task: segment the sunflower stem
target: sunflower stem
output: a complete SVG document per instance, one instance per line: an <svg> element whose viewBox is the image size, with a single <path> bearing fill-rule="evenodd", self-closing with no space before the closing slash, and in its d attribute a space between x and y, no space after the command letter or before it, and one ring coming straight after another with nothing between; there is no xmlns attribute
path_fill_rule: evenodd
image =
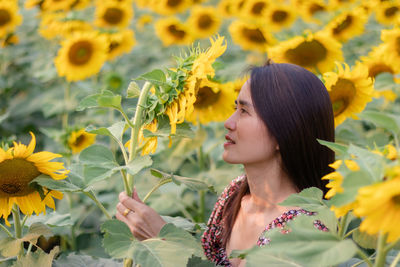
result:
<svg viewBox="0 0 400 267"><path fill-rule="evenodd" d="M126 267L131 267L133 263L132 259L126 258L124 260L123 266Z"/></svg>
<svg viewBox="0 0 400 267"><path fill-rule="evenodd" d="M100 208L102 212L106 215L107 219L111 220L112 218L112 217L101 203L102 202L99 202L94 193L91 189L89 192L84 192L85 196L86 195L94 201L96 205Z"/></svg>
<svg viewBox="0 0 400 267"><path fill-rule="evenodd" d="M148 192L142 201L145 202L146 202L146 201L150 196L153 193L160 187L165 184L172 182L172 178L167 178L162 180Z"/></svg>
<svg viewBox="0 0 400 267"><path fill-rule="evenodd" d="M20 218L20 212L18 207L15 203L12 209L14 224L15 233L15 237L19 239L20 238L22 237L22 230Z"/></svg>
<svg viewBox="0 0 400 267"><path fill-rule="evenodd" d="M62 118L62 129L65 130L67 129L68 125L68 108L69 104L70 86L70 82L67 82L67 84L64 89L64 101L65 109Z"/></svg>
<svg viewBox="0 0 400 267"><path fill-rule="evenodd" d="M372 267L373 265L371 261L367 255L360 249L359 250L358 248L357 253L364 261L369 267Z"/></svg>
<svg viewBox="0 0 400 267"><path fill-rule="evenodd" d="M20 216L20 211L18 206L14 203L12 210L14 223L15 234L15 238L20 239L22 236L22 230ZM17 257L17 259L20 259L23 255L23 242L21 242L19 250Z"/></svg>
<svg viewBox="0 0 400 267"><path fill-rule="evenodd" d="M139 97L135 114L134 119L133 127L131 130L130 144L129 151L129 156L128 163L134 160L136 156L136 150L138 142L138 135L143 122L143 116L145 115L144 110L144 105L147 99L148 93L151 87L151 82L145 82L142 89ZM127 185L125 185L125 190L128 196L132 196L132 190L134 183L134 179L132 174L128 174L127 179Z"/></svg>
<svg viewBox="0 0 400 267"><path fill-rule="evenodd" d="M386 258L387 251L385 249L387 234L380 232L378 239L377 250L377 255L374 266L377 267L384 267Z"/></svg>
<svg viewBox="0 0 400 267"><path fill-rule="evenodd" d="M0 229L2 229L9 237L13 237L12 233L4 226L1 224L0 225Z"/></svg>
<svg viewBox="0 0 400 267"><path fill-rule="evenodd" d="M385 251L388 252L392 249L397 245L400 244L400 239L396 241L389 244L385 247Z"/></svg>
<svg viewBox="0 0 400 267"><path fill-rule="evenodd" d="M348 213L346 213L341 219L339 225L339 230L338 234L341 239L345 238L344 237L345 231L346 222L347 224Z"/></svg>
<svg viewBox="0 0 400 267"><path fill-rule="evenodd" d="M199 221L203 222L204 220L205 222L205 192L204 190L200 190L199 193ZM206 166L205 165L204 155L202 146L200 146L198 150L198 159L199 163L200 171L204 171Z"/></svg>
<svg viewBox="0 0 400 267"><path fill-rule="evenodd" d="M400 251L396 256L394 260L392 262L390 266L391 267L396 267L396 266L400 259Z"/></svg>
<svg viewBox="0 0 400 267"><path fill-rule="evenodd" d="M22 230L25 225L26 221L28 217L28 215L25 215L24 219L22 221L21 226Z"/></svg>

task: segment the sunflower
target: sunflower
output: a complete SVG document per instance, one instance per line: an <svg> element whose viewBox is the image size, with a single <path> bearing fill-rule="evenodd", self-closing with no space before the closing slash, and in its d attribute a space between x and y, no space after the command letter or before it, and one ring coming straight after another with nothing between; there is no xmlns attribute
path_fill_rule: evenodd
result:
<svg viewBox="0 0 400 267"><path fill-rule="evenodd" d="M1 43L0 46L4 48L5 47L18 44L19 43L19 39L18 36L13 33L9 33L2 41L1 39Z"/></svg>
<svg viewBox="0 0 400 267"><path fill-rule="evenodd" d="M344 69L341 64L337 64L338 69L338 73L332 72L323 73L323 78L325 82L325 85L329 93L333 108L335 119L335 126L337 126L343 122L347 117L351 116L356 119L357 118L354 114L362 111L365 107L367 103L371 101L374 94L373 79L368 76L368 68L364 65L358 62L351 72L349 67L346 63Z"/></svg>
<svg viewBox="0 0 400 267"><path fill-rule="evenodd" d="M375 6L375 10L376 20L380 23L386 25L393 25L399 17L400 13L400 5L398 1L384 1L386 2L381 2L377 5Z"/></svg>
<svg viewBox="0 0 400 267"><path fill-rule="evenodd" d="M75 1L71 6L72 9L84 9L88 7L90 4L91 6L91 0L75 0Z"/></svg>
<svg viewBox="0 0 400 267"><path fill-rule="evenodd" d="M56 11L61 10L66 11L70 10L72 5L74 4L75 0L44 0L42 7L45 11Z"/></svg>
<svg viewBox="0 0 400 267"><path fill-rule="evenodd" d="M243 78L239 78L235 80L224 84L224 86L230 86L232 87L234 92L235 92L236 97L237 97L241 89L244 84L249 78L248 76L244 76Z"/></svg>
<svg viewBox="0 0 400 267"><path fill-rule="evenodd" d="M338 193L342 193L344 190L342 187L343 177L341 173L337 171L335 171L328 174L321 178L323 180L327 180L331 181L325 186L331 189L326 193L325 198L329 199ZM360 170L358 165L355 161L349 160L345 160L345 164L348 169L352 171L356 171ZM338 170L340 166L341 166L343 161L342 160L338 160L333 163L328 165L333 169Z"/></svg>
<svg viewBox="0 0 400 267"><path fill-rule="evenodd" d="M326 29L331 35L333 37L339 41L344 42L354 37L363 33L365 25L368 19L368 17L363 9L358 8L352 11L344 12L339 15L330 22L326 27Z"/></svg>
<svg viewBox="0 0 400 267"><path fill-rule="evenodd" d="M141 148L142 146L141 155L155 154L158 143L158 140L156 136L154 137L144 137L143 130L148 130L153 133L157 132L158 124L157 119L154 119L151 123L142 126L139 132L138 139L138 143ZM128 148L130 147L130 141L126 142L124 146Z"/></svg>
<svg viewBox="0 0 400 267"><path fill-rule="evenodd" d="M265 19L263 13L268 9L269 9L270 4L270 0L246 0L248 1L244 1L242 8L240 10L240 16L242 19L258 21L256 20L261 20Z"/></svg>
<svg viewBox="0 0 400 267"><path fill-rule="evenodd" d="M192 41L192 37L187 26L174 17L159 19L155 24L155 29L156 33L161 40L164 46L175 45L181 45L190 44Z"/></svg>
<svg viewBox="0 0 400 267"><path fill-rule="evenodd" d="M6 1L0 1L0 38L6 37L7 33L13 32L16 27L22 23L22 16L17 13L18 11L18 7L15 3Z"/></svg>
<svg viewBox="0 0 400 267"><path fill-rule="evenodd" d="M154 1L151 7L153 10L155 12L162 15L171 15L182 12L183 11L187 9L192 4L190 0L156 0L158 1Z"/></svg>
<svg viewBox="0 0 400 267"><path fill-rule="evenodd" d="M218 4L218 11L220 15L227 18L230 17L234 15L233 10L233 5L232 0L220 0Z"/></svg>
<svg viewBox="0 0 400 267"><path fill-rule="evenodd" d="M79 153L81 151L94 143L97 135L86 132L84 129L81 129L76 131L72 131L68 139L68 145L70 149L71 149L73 154Z"/></svg>
<svg viewBox="0 0 400 267"><path fill-rule="evenodd" d="M153 21L153 16L152 16L148 14L145 14L141 16L137 21L136 25L137 29L139 29L141 31L143 30L144 26L152 23Z"/></svg>
<svg viewBox="0 0 400 267"><path fill-rule="evenodd" d="M196 96L196 101L194 104L194 110L191 114L186 116L186 120L196 124L199 122L202 124L206 124L210 122L218 122L226 120L234 111L234 106L233 104L236 98L236 95L233 88L232 84L225 84L225 85L207 80L202 80L199 86Z"/></svg>
<svg viewBox="0 0 400 267"><path fill-rule="evenodd" d="M268 9L267 9L263 12L268 28L272 31L279 31L284 28L289 27L290 27L296 18L296 14L293 10L292 8L287 5L281 4L271 4Z"/></svg>
<svg viewBox="0 0 400 267"><path fill-rule="evenodd" d="M226 44L223 37L218 36L215 40L210 37L211 47L204 52L200 53L194 61L189 75L186 79L183 92L180 92L178 96L166 107L165 113L169 118L171 129L171 134L176 134L176 125L184 122L185 117L189 117L194 110L194 105L196 101L196 94L198 93L199 87L202 81L215 76L215 71L212 65L216 59L224 53L226 49Z"/></svg>
<svg viewBox="0 0 400 267"><path fill-rule="evenodd" d="M103 64L107 58L108 44L105 38L94 32L85 32L81 33L77 32L69 38L62 42L62 44L57 56L54 61L59 75L62 76L66 76L67 81L75 81L84 79L99 72Z"/></svg>
<svg viewBox="0 0 400 267"><path fill-rule="evenodd" d="M313 16L320 13L321 12L326 12L328 8L324 1L322 0L309 0L305 1L302 1L302 4L298 5L300 14L304 20L304 21L309 22L320 24L321 22Z"/></svg>
<svg viewBox="0 0 400 267"><path fill-rule="evenodd" d="M316 33L307 32L302 36L296 36L288 40L281 42L268 50L269 57L276 62L283 63L292 63L301 66L310 70L322 73L333 69L335 65L334 61L342 61L343 57L341 49L341 44L327 33L324 31L320 31Z"/></svg>
<svg viewBox="0 0 400 267"><path fill-rule="evenodd" d="M351 7L352 5L357 4L356 1L358 0L329 0L328 7L329 10L338 10Z"/></svg>
<svg viewBox="0 0 400 267"><path fill-rule="evenodd" d="M38 7L42 6L42 5L44 1L45 0L26 0L24 4L24 8L29 9L33 8L38 6Z"/></svg>
<svg viewBox="0 0 400 267"><path fill-rule="evenodd" d="M124 28L128 26L132 18L134 13L132 5L128 3L123 2L111 1L107 1L103 2L96 2L95 20L95 24L99 27L109 28L111 27Z"/></svg>
<svg viewBox="0 0 400 267"><path fill-rule="evenodd" d="M400 238L400 229L398 226L398 218L400 218L400 176L378 183L360 188L356 200L358 201L358 205L354 210L354 214L359 217L364 217L359 229L371 235L379 233L379 232L388 234L387 238L387 242L394 242Z"/></svg>
<svg viewBox="0 0 400 267"><path fill-rule="evenodd" d="M235 20L237 21L233 21L229 27L229 31L231 35L234 42L239 45L245 50L255 50L263 53L267 51L268 47L272 45L276 42L275 38L266 30L266 28L259 25L254 24L250 24L246 22L239 20Z"/></svg>
<svg viewBox="0 0 400 267"><path fill-rule="evenodd" d="M192 8L190 16L187 21L189 26L193 33L194 38L202 38L210 36L214 34L219 28L221 24L221 19L216 8L209 6L208 7L204 6L196 6Z"/></svg>
<svg viewBox="0 0 400 267"><path fill-rule="evenodd" d="M395 71L396 74L400 72L400 28L397 27L390 30L382 30L381 33L381 38L384 43L386 46L386 52L384 56L384 59L387 63L388 64L392 66Z"/></svg>
<svg viewBox="0 0 400 267"><path fill-rule="evenodd" d="M113 33L105 33L104 35L107 37L109 46L108 53L108 60L111 60L125 53L129 53L132 49L136 42L133 31L129 29L128 29Z"/></svg>
<svg viewBox="0 0 400 267"><path fill-rule="evenodd" d="M386 60L385 59L386 51L387 47L384 45L380 45L378 46L373 48L370 53L366 56L360 58L363 64L367 66L368 67L369 77L374 78L378 75L382 73L389 73L393 75L397 74L396 73L395 67ZM394 77L394 81L397 83L400 83L400 79Z"/></svg>
<svg viewBox="0 0 400 267"><path fill-rule="evenodd" d="M69 171L65 169L63 163L59 162L50 162L51 159L61 157L61 155L45 151L33 153L36 144L36 140L34 134L30 132L32 139L28 146L14 142L14 146L5 151L0 147L0 219L2 216L9 227L7 219L14 204L18 205L22 213L30 215L34 212L38 214L42 212L46 213L46 205L55 209L53 197L60 199L62 198L62 193L55 191L50 191L43 187L42 189L46 195L43 200L39 193L28 184L42 173L48 175L53 179L58 180L66 178Z"/></svg>

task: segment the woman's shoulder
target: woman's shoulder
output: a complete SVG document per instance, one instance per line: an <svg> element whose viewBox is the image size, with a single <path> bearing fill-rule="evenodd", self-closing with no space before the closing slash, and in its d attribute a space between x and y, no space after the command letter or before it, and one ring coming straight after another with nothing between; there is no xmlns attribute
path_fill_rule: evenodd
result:
<svg viewBox="0 0 400 267"><path fill-rule="evenodd" d="M220 201L225 201L235 192L239 189L241 184L242 184L246 177L246 175L242 174L244 175L240 175L231 181L225 188L219 197L217 203L222 202Z"/></svg>

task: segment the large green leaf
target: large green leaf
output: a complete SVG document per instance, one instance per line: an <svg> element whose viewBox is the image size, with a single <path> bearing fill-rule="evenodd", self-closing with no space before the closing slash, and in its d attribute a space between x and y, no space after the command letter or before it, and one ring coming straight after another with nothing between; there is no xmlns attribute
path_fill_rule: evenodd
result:
<svg viewBox="0 0 400 267"><path fill-rule="evenodd" d="M49 237L53 235L51 229L42 223L33 223L29 228L28 232L21 238L8 237L1 240L0 244L0 248L1 254L5 257L9 257L16 256L20 250L22 242L29 242L36 245L37 240L40 236Z"/></svg>
<svg viewBox="0 0 400 267"><path fill-rule="evenodd" d="M122 142L122 137L125 126L125 122L124 121L120 121L120 122L115 123L111 126L106 128L107 127L94 128L93 126L89 127L86 128L86 131L90 133L108 136L119 142Z"/></svg>
<svg viewBox="0 0 400 267"><path fill-rule="evenodd" d="M164 267L186 266L189 258L193 255L201 257L203 252L199 242L191 235L182 229L178 228L172 224L166 224L161 230L157 238L153 238L138 242L134 251L134 260L136 264L140 264L141 266Z"/></svg>
<svg viewBox="0 0 400 267"><path fill-rule="evenodd" d="M367 171L372 178L376 181L380 181L383 176L384 168L384 158L381 156L366 149L355 146L351 144L348 149L348 153L356 156L357 157L353 160L358 163L359 167Z"/></svg>
<svg viewBox="0 0 400 267"><path fill-rule="evenodd" d="M216 267L216 265L212 262L208 260L205 260L197 256L193 255L188 261L186 267Z"/></svg>
<svg viewBox="0 0 400 267"><path fill-rule="evenodd" d="M399 115L391 114L380 111L373 111L365 110L367 111L363 111L361 114L357 115L362 119L369 121L376 125L377 127L381 127L392 132L392 133L397 134L400 132L400 119Z"/></svg>
<svg viewBox="0 0 400 267"><path fill-rule="evenodd" d="M110 177L116 172L117 172L119 167L109 168L105 168L101 166L89 165L85 165L83 171L84 179L86 186L88 186L93 185L93 184L106 179Z"/></svg>
<svg viewBox="0 0 400 267"><path fill-rule="evenodd" d="M119 167L125 169L129 174L134 175L136 174L143 169L152 165L153 162L150 156L148 155L144 155L146 156L141 156L136 158L132 161L127 164L127 165Z"/></svg>
<svg viewBox="0 0 400 267"><path fill-rule="evenodd" d="M91 267L119 267L123 266L121 260L114 259L110 258L104 258L92 257L88 255L82 255L74 253L71 253L67 255L64 253L54 261L53 262L53 267L84 267L82 266Z"/></svg>
<svg viewBox="0 0 400 267"><path fill-rule="evenodd" d="M59 180L55 180L49 176L43 174L41 175L40 175L30 182L30 184L36 183L49 189L64 192L77 192L82 190L82 188L72 183L71 182L71 181L67 179Z"/></svg>
<svg viewBox="0 0 400 267"><path fill-rule="evenodd" d="M280 203L278 204L284 206L289 206L300 207L310 211L314 211L320 209L322 204L323 205L325 204L322 200L323 193L320 189L313 187L302 190L300 193L290 195L289 197Z"/></svg>
<svg viewBox="0 0 400 267"><path fill-rule="evenodd" d="M341 144L332 142L330 142L323 140L317 139L320 144L326 146L334 151L337 156L342 156L347 154L347 152L348 146L346 145Z"/></svg>
<svg viewBox="0 0 400 267"><path fill-rule="evenodd" d="M51 227L64 227L73 225L73 223L71 220L71 216L69 213L65 214L61 214L55 211L51 212L47 212L46 215L41 214L37 216L30 216L25 223L26 226L29 226L35 223L42 223Z"/></svg>
<svg viewBox="0 0 400 267"><path fill-rule="evenodd" d="M136 240L130 231L130 230L126 224L118 220L106 220L101 226L101 231L104 232L103 245L104 248L108 254L115 258L132 258L133 250L135 249L135 245L140 242Z"/></svg>
<svg viewBox="0 0 400 267"><path fill-rule="evenodd" d="M81 100L77 108L75 109L78 111L82 111L88 108L93 108L98 106L97 101L97 100L100 95L101 94L94 94L92 95L86 96L85 98Z"/></svg>
<svg viewBox="0 0 400 267"><path fill-rule="evenodd" d="M79 159L83 164L100 165L114 166L117 165L115 161L114 156L110 149L106 146L94 144L86 148L80 153L79 158Z"/></svg>
<svg viewBox="0 0 400 267"><path fill-rule="evenodd" d="M263 266L271 263L267 260L273 261L272 264L284 264L285 261L288 266L332 266L343 262L351 258L357 252L357 246L350 240L340 240L335 234L316 229L313 225L314 220L313 216L300 216L292 221L288 222L288 226L292 231L287 234L283 234L277 229L272 230L267 236L271 239L271 243L260 249L251 250L246 254L247 266Z"/></svg>
<svg viewBox="0 0 400 267"><path fill-rule="evenodd" d="M335 194L330 200L329 203L334 206L339 207L350 203L354 201L357 195L358 189L364 186L370 185L374 182L373 178L370 176L368 172L363 169L359 169L361 170L354 172L350 172L345 176L343 180L342 187L345 188L344 192Z"/></svg>
<svg viewBox="0 0 400 267"><path fill-rule="evenodd" d="M168 90L170 86L167 82L165 74L161 69L155 69L151 71L144 74L135 79L138 80L144 80L149 82L155 85L161 86Z"/></svg>
<svg viewBox="0 0 400 267"><path fill-rule="evenodd" d="M42 250L40 248L36 250L36 252L24 255L13 264L12 267L31 267L35 266L39 267L52 267L53 260L58 252L59 252L59 247L55 247L48 253L46 253Z"/></svg>

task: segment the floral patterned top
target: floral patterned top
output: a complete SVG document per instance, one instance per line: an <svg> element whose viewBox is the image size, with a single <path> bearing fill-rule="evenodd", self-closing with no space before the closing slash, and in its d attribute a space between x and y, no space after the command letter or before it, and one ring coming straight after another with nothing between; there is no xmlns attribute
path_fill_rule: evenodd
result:
<svg viewBox="0 0 400 267"><path fill-rule="evenodd" d="M208 222L206 230L203 234L201 239L206 257L218 265L228 266L232 266L229 260L225 249L222 245L221 239L223 223L222 213L226 202L234 191L238 190L245 178L245 175L241 175L232 181L225 189L218 199L215 205ZM302 214L309 215L307 216L315 215L315 212L310 212L303 209L296 210L289 210L273 220L270 224L266 226L264 231L260 235L256 245L263 246L270 243L269 239L265 237L265 233L270 230L278 227L282 229L281 233L285 234L289 231L284 229L287 222ZM323 231L328 231L328 228L322 224L319 220L314 220L314 226Z"/></svg>

